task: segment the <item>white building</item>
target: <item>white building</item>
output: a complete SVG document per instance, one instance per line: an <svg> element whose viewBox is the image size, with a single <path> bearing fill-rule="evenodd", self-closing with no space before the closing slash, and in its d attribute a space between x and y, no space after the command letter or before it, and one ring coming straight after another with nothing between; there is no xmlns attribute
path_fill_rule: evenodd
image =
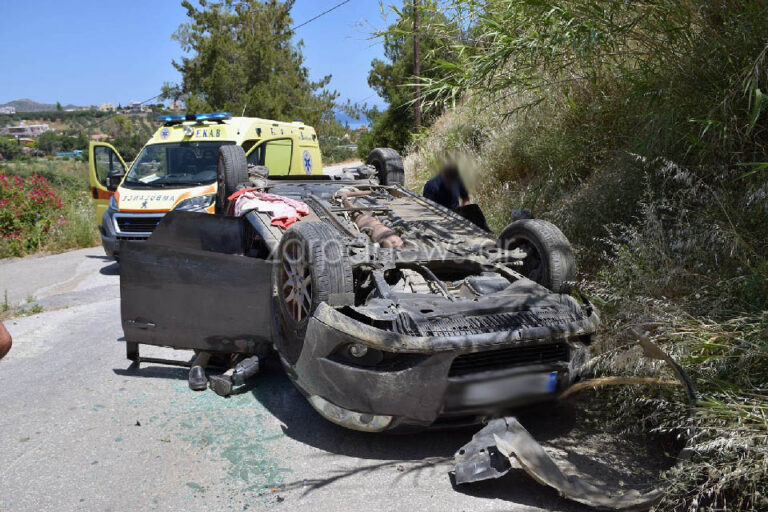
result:
<svg viewBox="0 0 768 512"><path fill-rule="evenodd" d="M3 106L5 107L0 107L0 114L14 114L17 112L16 111L15 107L11 106Z"/></svg>
<svg viewBox="0 0 768 512"><path fill-rule="evenodd" d="M151 109L140 102L134 101L130 103L128 108L129 112L134 113L146 112L150 110Z"/></svg>
<svg viewBox="0 0 768 512"><path fill-rule="evenodd" d="M2 129L3 133L13 137L36 137L41 134L50 130L49 124L32 124L28 125L23 122L21 124L16 126L9 126Z"/></svg>

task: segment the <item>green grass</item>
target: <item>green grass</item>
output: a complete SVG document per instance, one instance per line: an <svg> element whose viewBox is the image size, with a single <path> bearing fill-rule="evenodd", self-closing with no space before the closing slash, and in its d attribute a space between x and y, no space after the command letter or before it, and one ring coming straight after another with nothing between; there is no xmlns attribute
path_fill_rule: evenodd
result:
<svg viewBox="0 0 768 512"><path fill-rule="evenodd" d="M38 304L34 304L29 308L24 308L20 309L16 312L16 316L29 316L43 312L44 308Z"/></svg>
<svg viewBox="0 0 768 512"><path fill-rule="evenodd" d="M4 321L6 322L14 318L29 316L41 313L45 310L40 304L34 304L29 307L20 307L12 309L10 308L7 310L0 310L0 321Z"/></svg>

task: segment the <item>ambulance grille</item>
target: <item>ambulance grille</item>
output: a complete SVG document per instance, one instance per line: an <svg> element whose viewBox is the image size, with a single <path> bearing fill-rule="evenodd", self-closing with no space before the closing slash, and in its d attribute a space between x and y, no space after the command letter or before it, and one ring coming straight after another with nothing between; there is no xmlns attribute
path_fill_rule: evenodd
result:
<svg viewBox="0 0 768 512"><path fill-rule="evenodd" d="M119 233L152 233L163 217L161 216L122 216L116 217L116 221Z"/></svg>

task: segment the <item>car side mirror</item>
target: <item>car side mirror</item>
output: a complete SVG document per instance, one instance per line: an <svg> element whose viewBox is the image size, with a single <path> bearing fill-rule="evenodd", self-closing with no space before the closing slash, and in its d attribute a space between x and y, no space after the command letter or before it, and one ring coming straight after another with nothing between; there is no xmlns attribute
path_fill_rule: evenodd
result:
<svg viewBox="0 0 768 512"><path fill-rule="evenodd" d="M106 188L111 191L116 191L122 179L125 175L125 171L121 169L116 169L112 168L108 173L106 180Z"/></svg>

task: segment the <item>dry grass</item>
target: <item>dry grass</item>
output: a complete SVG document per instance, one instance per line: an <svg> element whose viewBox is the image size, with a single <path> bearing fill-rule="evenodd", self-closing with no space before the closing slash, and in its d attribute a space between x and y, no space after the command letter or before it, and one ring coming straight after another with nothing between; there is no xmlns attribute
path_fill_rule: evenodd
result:
<svg viewBox="0 0 768 512"><path fill-rule="evenodd" d="M458 160L475 200L481 205L497 233L510 220L513 209L524 206L533 208L535 215L557 223L575 245L580 263L581 288L601 307L604 324L595 347L594 374L667 377L662 366L647 361L638 350L631 328L648 327L655 341L676 358L694 378L702 398L691 421L674 395L639 389L622 392L615 404L619 416L633 416L638 427L677 432L695 426L695 435L689 442L691 459L664 475L671 490L659 509L765 510L768 506L764 492L768 487L768 398L768 275L748 216L756 214L738 205L754 204L760 188L729 186L730 169L689 169L662 158L644 158L630 151L604 152L600 161L586 174L572 170L583 167L586 157L573 156L583 162L569 168L569 157L559 149L571 128L569 116L545 105L516 116L503 116L495 112L512 108L518 103L509 99L505 109L486 109L481 101L468 100L445 115L411 147L405 160L407 184L418 190L446 159Z"/></svg>

